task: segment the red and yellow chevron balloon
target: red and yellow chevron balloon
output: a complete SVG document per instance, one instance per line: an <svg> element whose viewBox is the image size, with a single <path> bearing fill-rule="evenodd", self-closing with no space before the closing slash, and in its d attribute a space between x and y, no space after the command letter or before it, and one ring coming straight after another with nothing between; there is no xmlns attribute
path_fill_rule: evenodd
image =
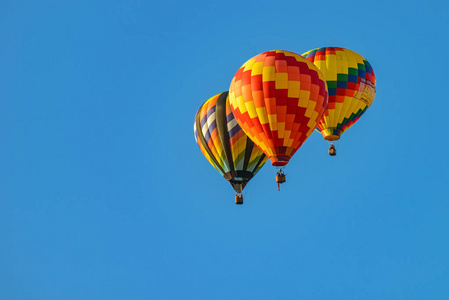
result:
<svg viewBox="0 0 449 300"><path fill-rule="evenodd" d="M353 51L347 49L336 47L325 47L308 51L302 55L315 64L322 72L327 82L329 94L328 107L317 127L325 139L331 141L338 140L341 134L354 124L374 101L376 86L376 79L371 65L359 54Z"/></svg>
<svg viewBox="0 0 449 300"><path fill-rule="evenodd" d="M250 59L237 71L230 85L229 100L233 114L243 130L251 139L270 159L273 166L282 166L287 164L290 159L314 130L322 116L327 106L328 91L324 77L320 70L311 62L298 54L288 51L275 50L262 53Z"/></svg>

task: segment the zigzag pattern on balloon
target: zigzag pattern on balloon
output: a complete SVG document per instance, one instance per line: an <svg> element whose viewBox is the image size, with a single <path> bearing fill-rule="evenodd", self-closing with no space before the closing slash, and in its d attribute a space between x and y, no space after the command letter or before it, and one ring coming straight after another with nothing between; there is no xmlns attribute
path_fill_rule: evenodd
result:
<svg viewBox="0 0 449 300"><path fill-rule="evenodd" d="M286 164L291 157L311 134L324 113L327 103L328 92L323 74L310 62L298 54L288 51L274 50L257 55L246 62L236 73L230 85L229 99L233 113L243 130L271 160L273 165L281 166Z"/></svg>

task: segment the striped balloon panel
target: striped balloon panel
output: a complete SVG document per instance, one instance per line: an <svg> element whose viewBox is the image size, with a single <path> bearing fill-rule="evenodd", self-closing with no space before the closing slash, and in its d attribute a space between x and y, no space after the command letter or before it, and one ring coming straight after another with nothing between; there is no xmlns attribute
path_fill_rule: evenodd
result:
<svg viewBox="0 0 449 300"><path fill-rule="evenodd" d="M214 161L209 153L203 145L199 140L198 138L198 134L196 126L196 124L194 124L194 134L196 143L198 144L200 149L202 153L215 169L222 175L224 175L222 168L219 167Z"/></svg>
<svg viewBox="0 0 449 300"><path fill-rule="evenodd" d="M302 55L315 64L324 73L328 87L329 94L328 107L323 116L317 128L323 135L327 139L331 140L338 139L341 134L354 124L374 101L376 86L376 81L374 72L370 64L362 56L355 52L347 49L336 47L329 47L325 48L318 48L305 53Z"/></svg>
<svg viewBox="0 0 449 300"><path fill-rule="evenodd" d="M256 147L239 126L231 110L228 99L228 92L224 92L209 99L201 106L196 115L194 126L195 139L201 150L204 155L213 166L234 186L234 183L241 183L245 184L261 169L267 158L260 149Z"/></svg>
<svg viewBox="0 0 449 300"><path fill-rule="evenodd" d="M239 124L245 132L264 153L270 158L273 165L280 166L287 164L291 157L311 134L324 113L327 103L327 87L322 74L313 64L298 54L286 51L275 50L260 54L250 59L237 71L230 85L229 99L232 111Z"/></svg>

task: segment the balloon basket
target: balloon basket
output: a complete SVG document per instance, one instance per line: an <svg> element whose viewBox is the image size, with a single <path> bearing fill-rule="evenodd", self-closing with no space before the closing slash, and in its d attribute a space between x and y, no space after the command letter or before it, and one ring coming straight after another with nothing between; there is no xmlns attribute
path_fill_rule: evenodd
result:
<svg viewBox="0 0 449 300"><path fill-rule="evenodd" d="M279 184L283 183L287 180L285 180L285 175L276 175L276 182Z"/></svg>
<svg viewBox="0 0 449 300"><path fill-rule="evenodd" d="M236 204L240 205L243 204L243 197L241 194L240 196L236 194L235 197L235 204Z"/></svg>
<svg viewBox="0 0 449 300"><path fill-rule="evenodd" d="M328 154L331 156L335 156L336 154L336 150L334 145L332 143L328 150Z"/></svg>

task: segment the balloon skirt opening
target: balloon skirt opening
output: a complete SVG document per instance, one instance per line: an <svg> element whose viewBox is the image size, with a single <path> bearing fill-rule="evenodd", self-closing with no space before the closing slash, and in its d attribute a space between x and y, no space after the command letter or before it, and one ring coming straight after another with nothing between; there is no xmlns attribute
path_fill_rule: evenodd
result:
<svg viewBox="0 0 449 300"><path fill-rule="evenodd" d="M282 155L278 155L280 156L274 156L270 157L271 162L273 166L282 166L286 165L289 161L290 157L288 156Z"/></svg>
<svg viewBox="0 0 449 300"><path fill-rule="evenodd" d="M340 139L340 134L341 136L342 131L334 128L328 128L330 129L325 129L322 131L321 132L325 140L330 141L335 141Z"/></svg>
<svg viewBox="0 0 449 300"><path fill-rule="evenodd" d="M327 135L329 136L325 136L324 139L328 141L335 141L340 139L340 136L334 135Z"/></svg>

